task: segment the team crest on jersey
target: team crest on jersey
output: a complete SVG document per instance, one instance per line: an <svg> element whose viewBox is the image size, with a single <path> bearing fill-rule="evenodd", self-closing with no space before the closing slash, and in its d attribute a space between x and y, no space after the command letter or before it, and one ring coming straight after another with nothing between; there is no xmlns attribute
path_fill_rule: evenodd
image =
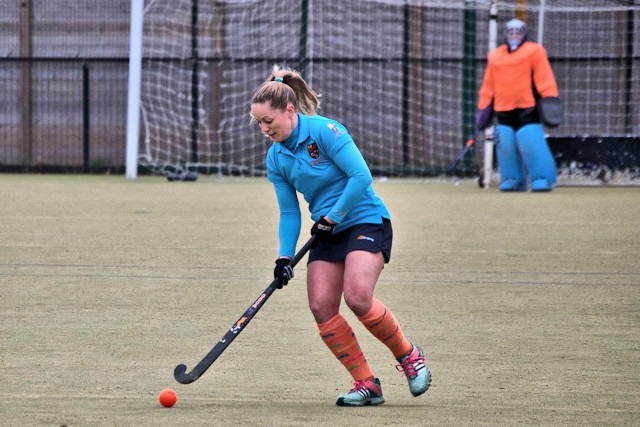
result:
<svg viewBox="0 0 640 427"><path fill-rule="evenodd" d="M343 131L337 128L335 124L331 123L330 123L326 126L331 130L332 130L336 138L343 134Z"/></svg>
<svg viewBox="0 0 640 427"><path fill-rule="evenodd" d="M314 159L318 159L319 155L319 151L317 145L317 143L311 143L313 144L308 144L307 147L309 155Z"/></svg>

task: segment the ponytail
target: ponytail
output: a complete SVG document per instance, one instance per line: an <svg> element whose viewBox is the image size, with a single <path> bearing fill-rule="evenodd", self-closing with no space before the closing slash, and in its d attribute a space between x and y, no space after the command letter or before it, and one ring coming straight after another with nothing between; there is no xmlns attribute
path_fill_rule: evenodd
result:
<svg viewBox="0 0 640 427"><path fill-rule="evenodd" d="M251 104L269 102L272 108L282 110L290 103L301 113L309 116L316 115L320 106L319 95L312 89L298 72L291 69L282 69L276 65L268 79L262 84L254 94L251 100Z"/></svg>

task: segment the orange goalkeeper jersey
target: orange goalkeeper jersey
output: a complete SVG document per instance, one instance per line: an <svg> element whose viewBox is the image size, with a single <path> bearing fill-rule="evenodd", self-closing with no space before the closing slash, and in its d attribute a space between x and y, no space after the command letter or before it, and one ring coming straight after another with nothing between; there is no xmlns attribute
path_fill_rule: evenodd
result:
<svg viewBox="0 0 640 427"><path fill-rule="evenodd" d="M558 90L556 81L544 47L536 42L526 42L513 52L509 53L507 44L502 45L490 52L487 57L488 63L482 83L478 104L478 109L484 109L494 100L494 110L500 112L513 110L517 108L529 108L535 106L535 100L532 88L532 78L540 97L558 97Z"/></svg>

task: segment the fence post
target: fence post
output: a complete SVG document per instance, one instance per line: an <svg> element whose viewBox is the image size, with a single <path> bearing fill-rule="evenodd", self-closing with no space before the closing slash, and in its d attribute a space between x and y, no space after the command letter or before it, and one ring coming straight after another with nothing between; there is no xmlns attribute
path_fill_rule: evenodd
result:
<svg viewBox="0 0 640 427"><path fill-rule="evenodd" d="M462 116L462 143L465 144L469 137L473 132L475 119L476 103L476 66L475 59L476 37L476 0L465 0L463 42L463 71ZM468 172L470 166L476 162L464 161L464 172Z"/></svg>
<svg viewBox="0 0 640 427"><path fill-rule="evenodd" d="M85 173L89 171L90 157L90 85L89 68L86 62L83 65L83 97L82 101L83 109L83 169Z"/></svg>
<svg viewBox="0 0 640 427"><path fill-rule="evenodd" d="M306 49L308 33L308 0L302 0L301 7L301 22L299 44L298 72L305 78L307 78L306 73L307 52Z"/></svg>
<svg viewBox="0 0 640 427"><path fill-rule="evenodd" d="M20 2L20 56L22 60L21 64L20 75L19 93L21 106L20 113L21 140L20 149L21 157L20 161L26 166L31 166L33 158L32 141L32 66L31 62L32 48L32 40L31 27L33 14L31 0L25 0Z"/></svg>

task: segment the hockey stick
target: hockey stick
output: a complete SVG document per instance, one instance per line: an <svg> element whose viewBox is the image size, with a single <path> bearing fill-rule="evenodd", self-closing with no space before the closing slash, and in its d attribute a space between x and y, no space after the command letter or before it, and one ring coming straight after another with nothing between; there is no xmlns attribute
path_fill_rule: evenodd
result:
<svg viewBox="0 0 640 427"><path fill-rule="evenodd" d="M188 384L197 380L200 376L204 374L207 370L247 325L257 313L276 289L278 279L274 279L259 297L253 303L209 352L190 372L186 372L187 367L183 364L176 366L174 373L174 377L179 383ZM298 252L290 262L289 266L294 267L308 251L315 242L315 236L312 236Z"/></svg>
<svg viewBox="0 0 640 427"><path fill-rule="evenodd" d="M476 129L473 135L467 142L465 146L461 152L456 158L451 166L447 169L446 174L449 175L453 175L458 165L466 153L473 144L479 133L479 129Z"/></svg>

